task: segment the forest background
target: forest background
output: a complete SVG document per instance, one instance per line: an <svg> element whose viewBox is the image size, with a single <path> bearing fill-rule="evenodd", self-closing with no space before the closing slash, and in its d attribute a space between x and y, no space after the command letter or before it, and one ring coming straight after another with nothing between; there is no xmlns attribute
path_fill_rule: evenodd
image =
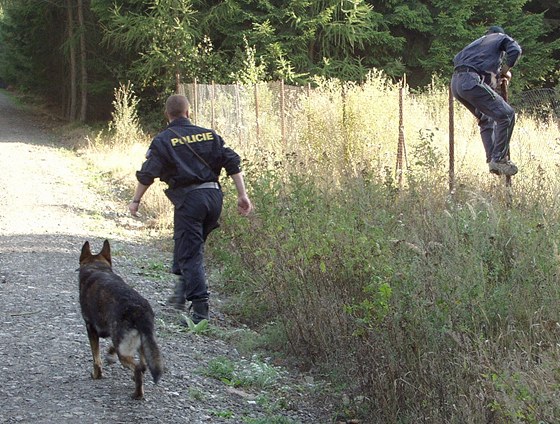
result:
<svg viewBox="0 0 560 424"><path fill-rule="evenodd" d="M332 383L331 389L340 394L338 417L372 423L464 423L557 422L560 415L560 323L560 206L560 138L558 122L559 5L556 0L514 1L220 1L0 0L0 80L48 100L52 111L68 121L109 122L108 128L93 130L80 152L92 160L92 184L129 199L135 184L134 177L152 133L163 125L162 106L167 95L196 80L207 97L196 98L200 121L214 119L219 129L241 122L250 137L239 137L238 127L222 135L243 156L248 188L257 210L248 220L235 215L235 193L223 178L226 201L220 230L214 234L208 248L212 287L228 295L224 311L258 332L237 337L248 352L264 347L279 354L288 353ZM447 88L454 54L496 22L522 44L525 54L514 71L510 100L517 101L523 91L546 88L557 94L535 115L520 111L510 149L520 171L510 188L488 173L475 121L464 108L455 108L455 189L448 187L449 98ZM169 241L172 209L160 189L149 191L141 206L151 230ZM292 85L286 115L290 139L283 140L277 80ZM394 172L397 134L404 129L408 158L401 175ZM399 97L405 113L399 122ZM213 96L213 82L222 84Z"/></svg>
<svg viewBox="0 0 560 424"><path fill-rule="evenodd" d="M223 84L283 80L288 84L308 84L318 76L356 82L364 81L371 68L381 70L392 78L406 77L412 88L427 86L435 76L447 82L452 72L452 57L466 44L482 35L489 25L499 24L522 45L526 55L515 71L512 90L517 91L558 85L560 53L560 6L556 0L459 1L435 0L281 0L237 0L215 1L180 0L0 0L0 81L49 97L65 118L85 120L109 119L114 89L121 83L133 82L141 103L141 120L155 108L159 114L162 99L175 90L179 83L214 82Z"/></svg>

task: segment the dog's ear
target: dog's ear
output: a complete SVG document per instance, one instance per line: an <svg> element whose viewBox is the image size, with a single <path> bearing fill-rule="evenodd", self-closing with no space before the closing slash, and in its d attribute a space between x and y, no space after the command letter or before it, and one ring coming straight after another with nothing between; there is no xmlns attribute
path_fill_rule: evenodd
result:
<svg viewBox="0 0 560 424"><path fill-rule="evenodd" d="M79 259L79 263L81 263L86 259L91 256L91 251L90 246L88 241L86 241L82 247L81 252L80 258Z"/></svg>
<svg viewBox="0 0 560 424"><path fill-rule="evenodd" d="M112 265L111 257L110 246L109 241L106 239L103 244L103 247L99 255L103 257L108 261L109 265Z"/></svg>

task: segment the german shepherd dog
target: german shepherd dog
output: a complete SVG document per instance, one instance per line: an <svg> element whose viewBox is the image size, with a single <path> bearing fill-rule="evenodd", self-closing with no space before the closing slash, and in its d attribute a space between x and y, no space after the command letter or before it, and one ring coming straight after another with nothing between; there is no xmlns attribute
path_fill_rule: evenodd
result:
<svg viewBox="0 0 560 424"><path fill-rule="evenodd" d="M99 345L99 338L111 338L112 343L107 352L107 362L116 362L116 355L123 366L132 370L135 383L134 399L142 399L144 394L143 385L143 376L147 365L155 383L159 380L163 371L162 359L154 335L154 313L148 301L124 282L122 278L113 272L109 242L105 239L101 252L95 255L91 253L89 242L84 242L79 260L79 297L82 315L85 322L93 358L92 379L101 379L102 369ZM138 352L139 360L134 359Z"/></svg>

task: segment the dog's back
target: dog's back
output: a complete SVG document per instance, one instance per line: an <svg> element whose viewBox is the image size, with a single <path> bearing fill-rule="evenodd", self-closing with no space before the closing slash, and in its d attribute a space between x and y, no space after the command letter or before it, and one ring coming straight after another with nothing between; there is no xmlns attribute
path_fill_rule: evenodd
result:
<svg viewBox="0 0 560 424"><path fill-rule="evenodd" d="M80 258L79 282L80 286L80 304L82 313L92 344L92 350L94 357L94 375L96 371L96 355L95 348L97 344L97 356L99 356L97 343L95 337L105 338L110 337L113 343L113 353L116 353L123 364L131 368L130 359L140 352L140 367L144 357L156 384L163 371L161 356L154 335L154 314L149 302L136 291L125 283L122 278L112 271L109 242L105 241L102 251L96 255L91 254L88 241L84 244ZM137 392L135 397L142 397ZM98 373L101 377L101 368Z"/></svg>
<svg viewBox="0 0 560 424"><path fill-rule="evenodd" d="M144 331L152 332L154 316L150 303L123 281L121 277L111 271L110 267L102 263L92 263L80 267L79 279L80 283L80 303L84 319L96 327L100 337L110 337L117 328L111 328L111 323L118 324L120 331L125 326L131 329L142 327Z"/></svg>

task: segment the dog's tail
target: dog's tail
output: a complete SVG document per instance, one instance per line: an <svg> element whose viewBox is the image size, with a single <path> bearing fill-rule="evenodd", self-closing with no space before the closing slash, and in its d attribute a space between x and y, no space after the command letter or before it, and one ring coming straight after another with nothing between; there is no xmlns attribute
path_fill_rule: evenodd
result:
<svg viewBox="0 0 560 424"><path fill-rule="evenodd" d="M156 342L154 335L150 333L142 333L141 338L142 347L146 361L154 382L157 384L163 372L163 363L159 348Z"/></svg>

